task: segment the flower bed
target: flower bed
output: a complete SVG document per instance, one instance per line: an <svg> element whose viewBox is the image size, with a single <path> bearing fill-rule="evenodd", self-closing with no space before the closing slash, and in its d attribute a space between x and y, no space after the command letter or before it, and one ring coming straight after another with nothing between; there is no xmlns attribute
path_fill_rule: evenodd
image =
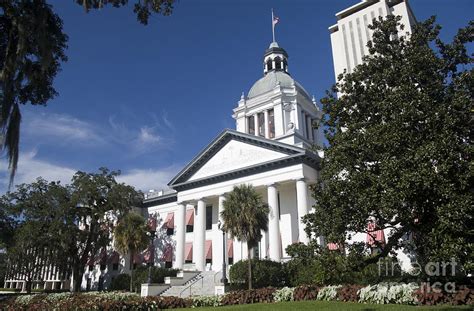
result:
<svg viewBox="0 0 474 311"><path fill-rule="evenodd" d="M239 290L230 292L222 296L198 296L187 299L175 297L149 297L143 298L134 293L122 292L102 292L41 294L16 296L0 303L0 310L12 311L17 310L34 310L38 311L49 310L122 310L148 310L146 311L190 307L216 307L224 305L231 305L261 303L269 303L287 301L318 300L384 304L388 303L429 305L442 304L460 305L465 304L474 304L474 290L466 287L458 287L455 293L434 292L412 283L408 284L398 283L382 283L370 286L352 285L343 285L320 287L312 285L299 286L295 288L286 288L277 289L270 287L251 290Z"/></svg>

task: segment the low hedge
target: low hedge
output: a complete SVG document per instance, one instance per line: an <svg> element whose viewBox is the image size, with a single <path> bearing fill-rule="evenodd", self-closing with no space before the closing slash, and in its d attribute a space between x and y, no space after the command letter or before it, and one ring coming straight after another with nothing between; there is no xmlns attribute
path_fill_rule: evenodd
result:
<svg viewBox="0 0 474 311"><path fill-rule="evenodd" d="M190 307L196 307L249 304L256 303L270 303L284 301L318 300L341 301L384 304L388 303L430 305L442 304L461 305L469 305L474 304L474 289L465 286L457 287L455 293L449 293L442 291L433 291L423 285L419 287L412 283L408 284L400 283L381 283L372 286L350 285L327 286L322 288L312 285L304 285L293 288L286 288L276 289L271 287L249 290L239 290L230 292L222 296L200 296L187 299L175 297L149 297L143 298L134 293L124 292L106 292L66 293L26 295L19 295L0 302L0 310L10 311L17 310L34 310L38 311L49 310L104 310L113 311L142 310L146 311Z"/></svg>

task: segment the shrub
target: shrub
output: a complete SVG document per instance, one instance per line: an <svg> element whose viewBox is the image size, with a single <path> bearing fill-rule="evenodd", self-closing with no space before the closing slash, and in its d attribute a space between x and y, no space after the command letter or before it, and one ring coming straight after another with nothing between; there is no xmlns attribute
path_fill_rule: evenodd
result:
<svg viewBox="0 0 474 311"><path fill-rule="evenodd" d="M252 267L252 283L254 288L261 288L270 286L275 287L281 287L287 284L285 270L281 263L269 260L252 259L251 261ZM244 260L236 263L230 268L230 280L234 287L241 288L248 288L248 260Z"/></svg>
<svg viewBox="0 0 474 311"><path fill-rule="evenodd" d="M230 292L223 296L222 301L222 305L250 304L251 303L269 303L273 302L273 295L276 290L274 288L268 287L264 288L249 290L241 290Z"/></svg>
<svg viewBox="0 0 474 311"><path fill-rule="evenodd" d="M294 296L294 288L284 287L285 288L277 289L274 293L274 301L277 302L289 301L293 301L294 299L293 294Z"/></svg>
<svg viewBox="0 0 474 311"><path fill-rule="evenodd" d="M365 286L362 285L343 285L343 286L337 289L337 294L336 296L337 300L341 301L350 302L358 302L359 298L359 290Z"/></svg>
<svg viewBox="0 0 474 311"><path fill-rule="evenodd" d="M317 298L319 300L324 300L328 301L332 300L336 300L337 294L338 289L342 286L340 285L334 285L330 286L322 287L318 293Z"/></svg>
<svg viewBox="0 0 474 311"><path fill-rule="evenodd" d="M217 307L222 305L222 301L223 295L219 296L215 295L217 296L196 296L191 298L192 300L192 307Z"/></svg>
<svg viewBox="0 0 474 311"><path fill-rule="evenodd" d="M111 281L110 290L129 290L130 288L130 275L123 273L118 275Z"/></svg>
<svg viewBox="0 0 474 311"><path fill-rule="evenodd" d="M188 299L184 299L176 297L148 297L142 298L138 295L133 293L113 292L91 292L87 293L80 293L74 294L70 293L29 295L9 299L0 303L0 310L14 311L21 310L34 310L38 311L55 310L74 310L78 311L95 310L154 310L190 307L192 306L192 301Z"/></svg>
<svg viewBox="0 0 474 311"><path fill-rule="evenodd" d="M414 292L419 286L414 283L405 284L397 283L381 283L374 285L365 287L360 290L359 295L359 302L367 303L384 304L392 303L399 304L415 304L417 301L415 297Z"/></svg>
<svg viewBox="0 0 474 311"><path fill-rule="evenodd" d="M466 304L470 305L474 304L474 290L464 286L457 287L454 293L448 293L443 290L436 290L429 288L427 284L422 284L421 287L414 291L414 295L419 304L426 305L448 304L457 305L461 305Z"/></svg>
<svg viewBox="0 0 474 311"><path fill-rule="evenodd" d="M308 300L315 300L317 297L319 289L320 288L314 285L302 285L295 288L293 296L295 301Z"/></svg>

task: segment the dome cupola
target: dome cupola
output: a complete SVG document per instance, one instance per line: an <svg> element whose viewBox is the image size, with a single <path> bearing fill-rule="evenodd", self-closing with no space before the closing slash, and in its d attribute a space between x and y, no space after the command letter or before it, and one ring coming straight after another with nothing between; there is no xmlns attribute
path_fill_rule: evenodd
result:
<svg viewBox="0 0 474 311"><path fill-rule="evenodd" d="M279 71L288 72L288 54L284 49L279 46L277 42L273 41L265 52L264 57L264 72L265 76L268 72Z"/></svg>

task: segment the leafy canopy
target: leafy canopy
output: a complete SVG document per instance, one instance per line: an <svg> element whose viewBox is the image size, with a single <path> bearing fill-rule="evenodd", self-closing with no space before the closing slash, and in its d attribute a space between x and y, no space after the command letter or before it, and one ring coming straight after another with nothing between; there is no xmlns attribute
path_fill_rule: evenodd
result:
<svg viewBox="0 0 474 311"><path fill-rule="evenodd" d="M338 82L322 101L325 115L326 137L329 143L322 162L321 183L314 188L315 211L305 218L308 232L327 236L330 241L343 243L347 234L355 232L367 232L367 221L372 218L380 229L390 229L391 233L384 244L376 245L382 250L378 255L368 258L365 263L374 262L403 246L416 253L419 262L449 260L453 257L468 270L472 269L474 246L472 186L472 107L474 90L473 57L467 53L466 44L473 41L474 21L459 31L451 44L444 43L437 37L440 29L432 18L416 26L411 35L400 35L398 29L403 29L399 22L399 17L389 16L384 20L373 20L373 40L368 43L369 53L354 71L339 77ZM404 239L409 233L413 238L408 242Z"/></svg>

